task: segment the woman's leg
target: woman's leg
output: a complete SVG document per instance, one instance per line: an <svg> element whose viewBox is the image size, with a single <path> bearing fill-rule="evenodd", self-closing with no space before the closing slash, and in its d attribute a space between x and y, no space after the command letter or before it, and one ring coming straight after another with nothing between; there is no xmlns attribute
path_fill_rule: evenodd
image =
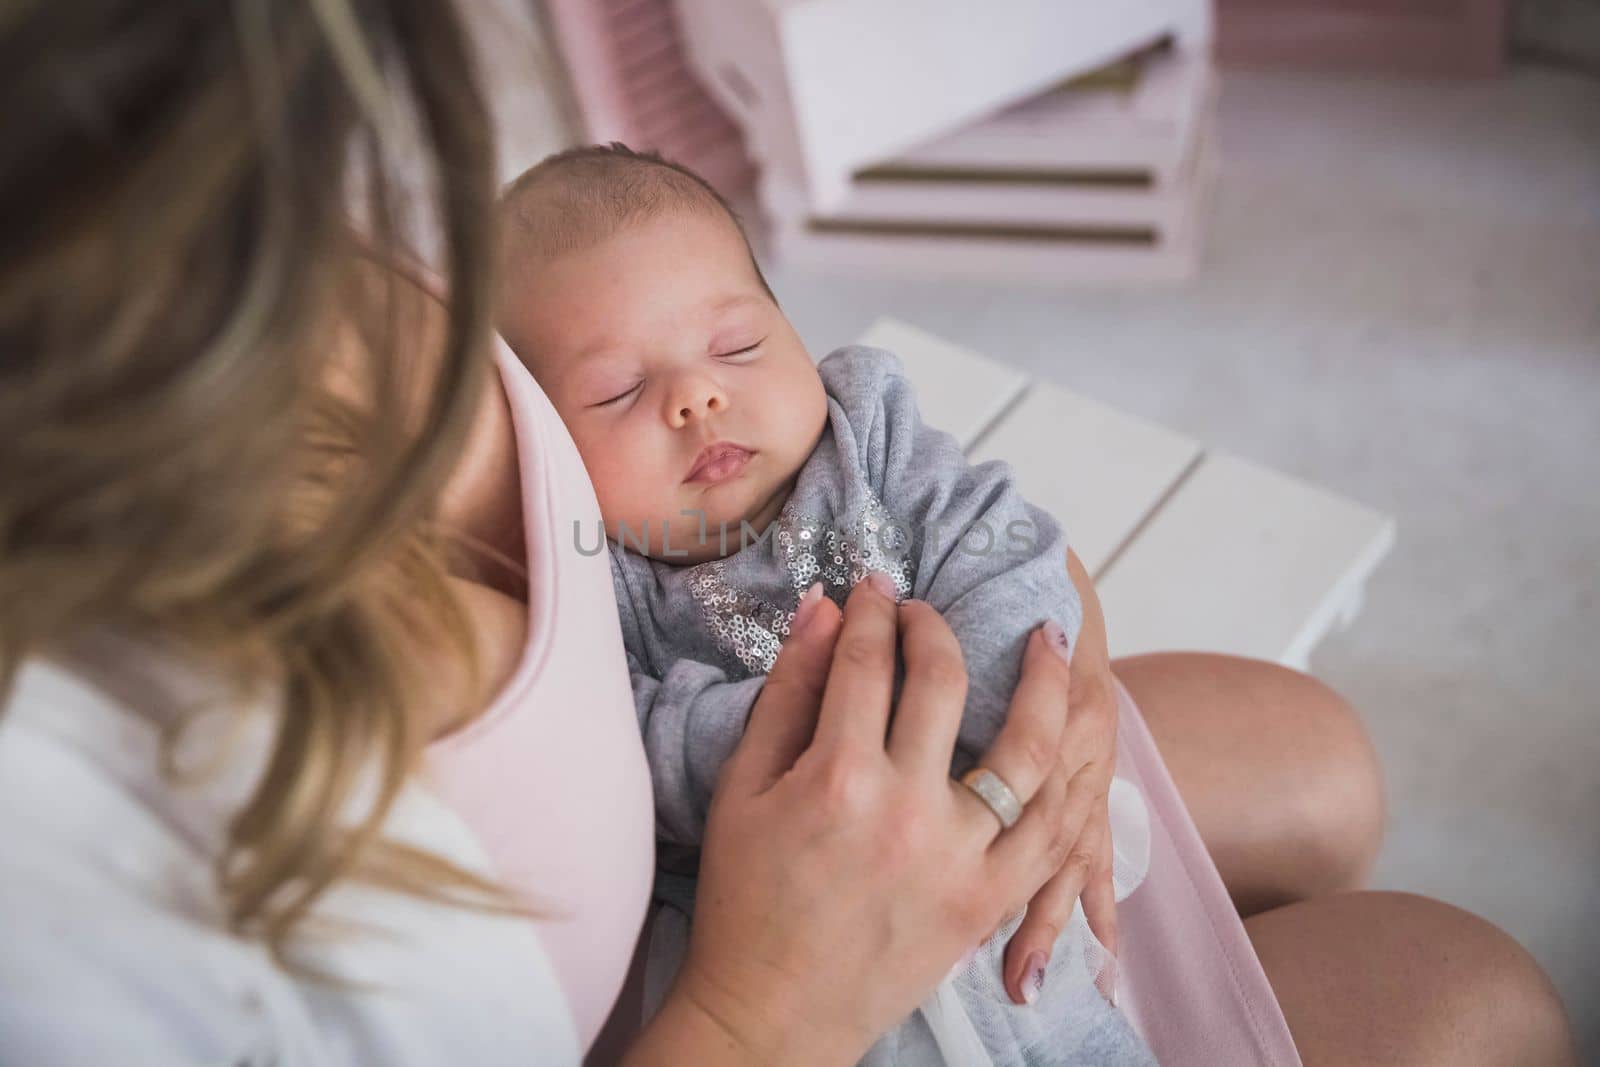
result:
<svg viewBox="0 0 1600 1067"><path fill-rule="evenodd" d="M1306 1067L1334 1064L1432 1065L1561 1067L1577 1063L1570 1028L1556 990L1532 957L1504 932L1469 913L1429 898L1386 892L1336 893L1270 910L1247 919L1245 925L1274 990Z"/></svg>
<svg viewBox="0 0 1600 1067"><path fill-rule="evenodd" d="M1305 675L1272 664L1214 655L1177 653L1133 657L1113 664L1144 718L1236 904L1307 1067L1329 1064L1575 1065L1569 1025L1556 990L1531 956L1502 931L1466 912L1427 898L1397 893L1328 891L1360 885L1379 847L1384 819L1381 780L1375 755L1356 714L1337 694Z"/></svg>
<svg viewBox="0 0 1600 1067"><path fill-rule="evenodd" d="M1112 667L1138 706L1234 902L1243 916L1322 893L1362 886L1381 843L1384 820L1383 786L1375 754L1356 713L1335 692L1308 676L1274 664L1214 654L1160 653L1117 660Z"/></svg>

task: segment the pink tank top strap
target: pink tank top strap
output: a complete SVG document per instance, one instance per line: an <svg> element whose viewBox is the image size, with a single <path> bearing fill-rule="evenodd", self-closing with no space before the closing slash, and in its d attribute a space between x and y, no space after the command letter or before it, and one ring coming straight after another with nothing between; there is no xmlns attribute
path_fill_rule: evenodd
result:
<svg viewBox="0 0 1600 1067"><path fill-rule="evenodd" d="M557 971L584 1047L591 1045L620 990L645 913L654 864L654 819L648 770L637 728L606 553L597 542L598 505L580 457L559 417L530 374L501 342L495 360L512 415L520 473L529 583L529 632L519 667L485 716L429 748L427 770L437 789L479 835L502 883L540 916L540 935Z"/></svg>

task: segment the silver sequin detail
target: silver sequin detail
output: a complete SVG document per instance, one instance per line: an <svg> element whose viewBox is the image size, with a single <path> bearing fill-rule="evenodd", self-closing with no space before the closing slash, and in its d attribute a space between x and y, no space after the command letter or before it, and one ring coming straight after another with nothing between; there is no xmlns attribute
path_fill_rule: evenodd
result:
<svg viewBox="0 0 1600 1067"><path fill-rule="evenodd" d="M915 577L908 526L895 520L877 497L868 491L868 502L852 522L833 524L784 509L772 534L777 556L788 572L794 603L814 582L823 582L825 594L841 604L857 581L873 570L883 571L894 581L899 598L910 596ZM741 667L752 675L770 672L782 641L788 634L794 613L793 606L783 609L729 584L727 560L716 560L690 568L689 588L717 645L730 659L729 667Z"/></svg>
<svg viewBox="0 0 1600 1067"><path fill-rule="evenodd" d="M861 514L848 523L831 524L819 519L793 514L786 508L773 535L797 596L818 581L823 582L825 593L840 603L857 581L875 569L890 575L900 598L910 596L915 576L908 527L894 519L879 499L870 493Z"/></svg>
<svg viewBox="0 0 1600 1067"><path fill-rule="evenodd" d="M768 673L775 662L779 646L789 630L794 610L784 610L741 590L733 588L726 578L726 560L715 560L692 568L689 577L689 593L699 604L709 631L719 648L750 675Z"/></svg>

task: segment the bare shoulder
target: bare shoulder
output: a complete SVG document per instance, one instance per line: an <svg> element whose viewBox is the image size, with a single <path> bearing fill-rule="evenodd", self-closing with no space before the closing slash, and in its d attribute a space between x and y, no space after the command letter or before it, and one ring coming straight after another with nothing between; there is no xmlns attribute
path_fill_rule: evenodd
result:
<svg viewBox="0 0 1600 1067"><path fill-rule="evenodd" d="M492 683L495 693L509 679L519 662L526 643L528 624L528 609L526 605L499 591L466 579L450 578L453 588L474 626L484 664L486 680Z"/></svg>
<svg viewBox="0 0 1600 1067"><path fill-rule="evenodd" d="M441 661L429 664L430 674L441 695L451 694L441 701L438 720L430 724L429 735L437 737L465 725L484 713L510 680L520 664L527 640L528 614L526 606L510 596L473 581L452 577L448 581L473 634L480 665L479 686L469 691L465 663ZM462 707L459 694L471 691L471 695Z"/></svg>
<svg viewBox="0 0 1600 1067"><path fill-rule="evenodd" d="M508 593L521 594L525 581L516 562L524 558L520 481L514 428L508 396L493 365L480 381L477 409L455 467L432 508L434 520L461 536L472 576ZM439 295L399 267L360 259L347 284L352 308L368 305L384 308L392 318L381 354L370 351L353 324L342 330L331 361L329 385L337 395L361 408L370 403L374 371L370 361L376 356L392 362L399 381L406 384L403 415L408 424L419 424L435 386L449 325L449 308Z"/></svg>

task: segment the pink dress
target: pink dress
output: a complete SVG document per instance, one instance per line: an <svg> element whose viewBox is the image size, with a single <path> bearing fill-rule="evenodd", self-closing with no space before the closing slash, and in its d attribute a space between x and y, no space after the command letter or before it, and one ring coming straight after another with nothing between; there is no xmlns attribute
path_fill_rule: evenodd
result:
<svg viewBox="0 0 1600 1067"><path fill-rule="evenodd" d="M1139 788L1148 809L1151 839L1148 875L1140 888L1119 905L1118 1002L1160 1062L1170 1067L1205 1065L1293 1067L1301 1062L1280 1007L1240 919L1136 705L1119 684L1118 774Z"/></svg>
<svg viewBox="0 0 1600 1067"><path fill-rule="evenodd" d="M584 1048L592 1043L620 991L647 907L654 852L649 778L634 714L605 554L584 556L574 548L573 523L592 531L599 509L578 453L551 405L521 363L501 344L496 357L510 405L521 473L530 588L528 647L513 678L483 718L431 748L429 772L439 790L481 837L503 883L533 903L543 917L539 933L559 975ZM1206 851L1137 709L1124 691L1121 695L1118 773L1138 787L1150 811L1151 855L1147 881L1120 906L1119 1002L1163 1064L1283 1067L1300 1063L1281 1011L1212 861Z"/></svg>

